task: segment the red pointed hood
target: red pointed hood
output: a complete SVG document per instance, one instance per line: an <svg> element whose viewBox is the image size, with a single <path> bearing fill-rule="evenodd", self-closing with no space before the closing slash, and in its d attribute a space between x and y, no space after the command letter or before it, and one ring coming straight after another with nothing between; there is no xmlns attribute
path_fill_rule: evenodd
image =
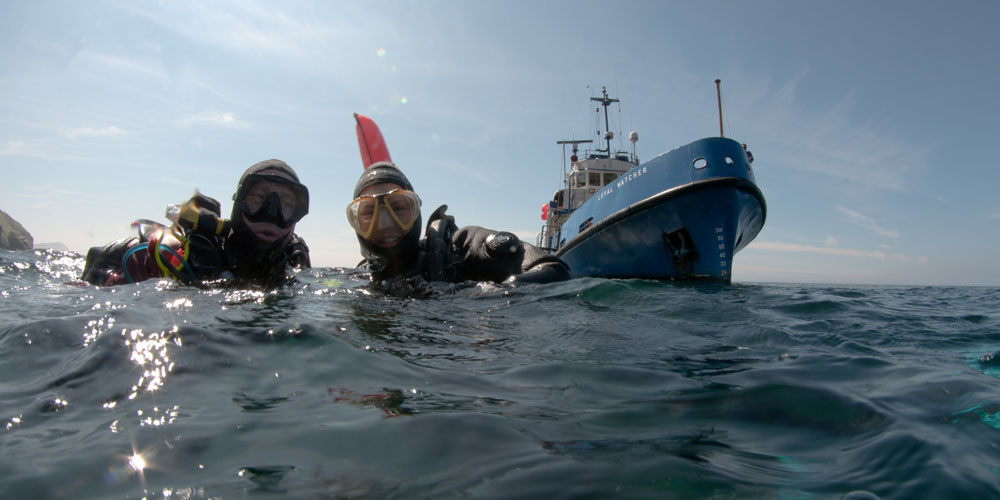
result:
<svg viewBox="0 0 1000 500"><path fill-rule="evenodd" d="M392 161L385 141L376 123L369 117L357 113L353 113L356 120L356 131L358 139L360 152L364 169L367 169L374 164L382 162L392 163Z"/></svg>
<svg viewBox="0 0 1000 500"><path fill-rule="evenodd" d="M358 197L361 191L369 186L380 183L393 183L412 191L413 186L402 172L392 161L385 141L378 127L371 118L355 113L356 129L363 166L365 170L355 187L354 198Z"/></svg>

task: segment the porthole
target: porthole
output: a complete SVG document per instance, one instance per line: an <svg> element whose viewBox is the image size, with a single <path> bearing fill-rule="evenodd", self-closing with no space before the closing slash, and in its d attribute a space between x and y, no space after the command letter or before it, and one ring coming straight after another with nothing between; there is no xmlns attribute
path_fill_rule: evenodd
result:
<svg viewBox="0 0 1000 500"><path fill-rule="evenodd" d="M730 166L734 165L735 161L731 158L732 157L726 156L724 161L726 165Z"/></svg>
<svg viewBox="0 0 1000 500"><path fill-rule="evenodd" d="M700 157L693 160L693 164L695 169L702 169L706 167L708 163L706 159L702 157Z"/></svg>

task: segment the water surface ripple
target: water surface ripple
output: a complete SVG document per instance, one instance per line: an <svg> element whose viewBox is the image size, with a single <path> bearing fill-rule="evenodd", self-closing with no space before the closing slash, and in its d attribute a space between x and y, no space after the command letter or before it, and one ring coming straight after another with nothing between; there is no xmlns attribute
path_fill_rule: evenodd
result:
<svg viewBox="0 0 1000 500"><path fill-rule="evenodd" d="M0 498L856 498L996 498L1000 493L1000 319L996 310L1000 289L776 284L681 284L634 280L579 279L550 285L439 287L430 299L403 299L368 292L365 278L345 268L303 271L295 284L279 290L192 288L159 280L107 289L73 285L83 259L73 252L0 252Z"/></svg>

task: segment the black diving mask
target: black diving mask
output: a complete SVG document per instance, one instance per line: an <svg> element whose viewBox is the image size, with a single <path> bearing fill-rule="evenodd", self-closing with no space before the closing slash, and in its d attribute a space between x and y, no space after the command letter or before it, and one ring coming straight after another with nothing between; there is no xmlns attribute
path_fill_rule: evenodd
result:
<svg viewBox="0 0 1000 500"><path fill-rule="evenodd" d="M282 228L286 228L302 219L308 213L309 201L309 195L308 190L304 185L280 176L261 174L250 174L243 180L243 190L245 194L239 202L242 206L242 211L247 220L251 222L266 222L274 224Z"/></svg>

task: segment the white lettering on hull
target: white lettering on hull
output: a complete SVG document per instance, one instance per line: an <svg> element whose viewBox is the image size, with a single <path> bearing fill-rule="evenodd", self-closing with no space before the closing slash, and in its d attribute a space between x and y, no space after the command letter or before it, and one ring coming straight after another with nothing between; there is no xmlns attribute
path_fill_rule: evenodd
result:
<svg viewBox="0 0 1000 500"><path fill-rule="evenodd" d="M720 260L721 276L725 276L728 274L726 269L727 263L727 255L725 251L724 238L724 227L716 227L715 230L719 243L718 247L720 251L719 256Z"/></svg>
<svg viewBox="0 0 1000 500"><path fill-rule="evenodd" d="M643 167L642 169L637 169L625 176L620 177L617 183L617 188L622 188L626 184L646 173L647 168Z"/></svg>
<svg viewBox="0 0 1000 500"><path fill-rule="evenodd" d="M647 169L648 168L644 167L642 169L638 169L625 176L619 177L617 183L609 186L597 195L597 200L600 201L605 197L613 193L614 193L614 187L621 188L629 182L641 176L646 173Z"/></svg>

